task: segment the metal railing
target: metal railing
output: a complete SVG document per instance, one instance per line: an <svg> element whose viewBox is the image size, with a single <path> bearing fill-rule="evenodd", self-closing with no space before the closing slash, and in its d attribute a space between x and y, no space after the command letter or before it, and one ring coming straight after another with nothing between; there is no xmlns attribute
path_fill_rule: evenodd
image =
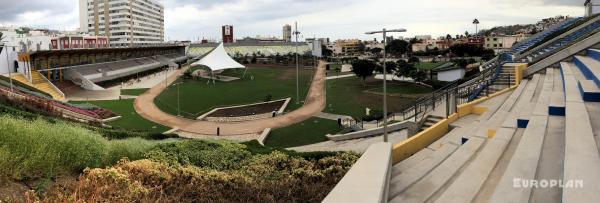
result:
<svg viewBox="0 0 600 203"><path fill-rule="evenodd" d="M509 62L505 57L498 57L493 67L485 69L463 83L456 81L449 84L432 93L431 96L423 97L417 100L402 110L391 114L395 118L402 118L402 120L412 119L416 123L421 123L427 116L431 112L436 110L436 108L445 108L445 113L446 117L458 111L458 105L470 102L482 94L487 96L493 93L492 87L500 89L505 87L510 87L511 82L511 78L510 74L502 75L502 68L505 63ZM506 78L509 82L506 84L495 84L496 81L501 78Z"/></svg>

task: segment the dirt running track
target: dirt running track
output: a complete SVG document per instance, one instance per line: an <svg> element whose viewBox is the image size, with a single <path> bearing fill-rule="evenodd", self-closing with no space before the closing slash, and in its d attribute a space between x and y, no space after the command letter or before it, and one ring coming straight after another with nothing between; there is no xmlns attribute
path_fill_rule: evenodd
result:
<svg viewBox="0 0 600 203"><path fill-rule="evenodd" d="M306 102L301 108L283 115L273 118L250 121L229 123L222 123L194 120L179 117L163 112L154 104L154 100L165 88L165 83L163 82L155 86L135 99L134 106L137 113L146 119L173 128L177 128L181 131L195 134L206 135L216 135L218 127L220 129L220 135L227 136L227 135L260 134L265 128L280 128L306 120L319 113L323 110L326 104L325 89L325 63L321 61L314 76L307 98ZM178 73L173 75L167 79L169 85L176 80L185 69L181 69Z"/></svg>

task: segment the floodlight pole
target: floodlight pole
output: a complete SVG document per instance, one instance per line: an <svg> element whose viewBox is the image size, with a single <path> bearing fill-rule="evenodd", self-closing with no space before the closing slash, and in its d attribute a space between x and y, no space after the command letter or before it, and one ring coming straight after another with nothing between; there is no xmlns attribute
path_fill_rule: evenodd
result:
<svg viewBox="0 0 600 203"><path fill-rule="evenodd" d="M184 83L182 82L177 83L173 84L173 86L177 86L177 116L181 116L180 111L180 85Z"/></svg>
<svg viewBox="0 0 600 203"><path fill-rule="evenodd" d="M383 35L384 42L383 55L383 125L384 123L383 132L383 140L384 142L388 142L388 137L387 126L388 122L387 107L387 79L386 74L387 76L386 65L386 53L387 37L387 33L390 32L406 32L406 30L404 29L400 29L388 30L384 29L380 31L374 31L365 33L368 34L375 34L382 33Z"/></svg>
<svg viewBox="0 0 600 203"><path fill-rule="evenodd" d="M295 33L294 31L295 39L296 43L295 43L296 69L296 104L298 104L300 103L299 92L299 64L298 59L299 61L298 50L298 35L301 33L298 31L297 22L295 22Z"/></svg>

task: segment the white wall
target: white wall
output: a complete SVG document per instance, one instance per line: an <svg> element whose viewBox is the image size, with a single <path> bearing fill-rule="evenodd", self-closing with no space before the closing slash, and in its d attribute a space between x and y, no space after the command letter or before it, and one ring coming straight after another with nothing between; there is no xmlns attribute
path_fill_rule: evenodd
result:
<svg viewBox="0 0 600 203"><path fill-rule="evenodd" d="M87 33L89 29L88 28L88 18L87 5L88 1L86 0L79 0L79 18L80 24L79 31L82 32Z"/></svg>
<svg viewBox="0 0 600 203"><path fill-rule="evenodd" d="M16 50L17 52L17 47L10 47L10 42L5 45L8 46L3 48L0 53L0 74L6 74L10 72L15 72L14 61L16 61L18 56ZM7 56L8 58L8 65L7 62ZM14 49L15 51L12 50ZM7 55L8 52L8 57Z"/></svg>
<svg viewBox="0 0 600 203"><path fill-rule="evenodd" d="M437 79L441 81L448 81L446 82L454 81L458 79L462 79L463 78L465 74L465 70L463 69L452 69L454 70L439 71L437 75Z"/></svg>

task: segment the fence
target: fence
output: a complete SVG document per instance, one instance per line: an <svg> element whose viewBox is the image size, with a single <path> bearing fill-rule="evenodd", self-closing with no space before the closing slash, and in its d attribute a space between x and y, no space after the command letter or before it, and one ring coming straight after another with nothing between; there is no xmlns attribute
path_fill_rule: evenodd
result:
<svg viewBox="0 0 600 203"><path fill-rule="evenodd" d="M511 81L511 74L502 75L502 68L505 63L509 62L513 58L508 54L504 54L485 64L493 64L490 68L484 69L479 73L461 84L457 81L451 83L434 92L429 96L421 98L416 101L402 110L391 114L391 116L400 117L404 120L413 119L415 123L422 123L430 112L434 111L438 108L445 108L445 117L457 112L457 106L471 101L482 95L490 95L493 91L492 86L500 89L504 86L510 87ZM498 84L494 83L499 79L509 80L507 84Z"/></svg>

